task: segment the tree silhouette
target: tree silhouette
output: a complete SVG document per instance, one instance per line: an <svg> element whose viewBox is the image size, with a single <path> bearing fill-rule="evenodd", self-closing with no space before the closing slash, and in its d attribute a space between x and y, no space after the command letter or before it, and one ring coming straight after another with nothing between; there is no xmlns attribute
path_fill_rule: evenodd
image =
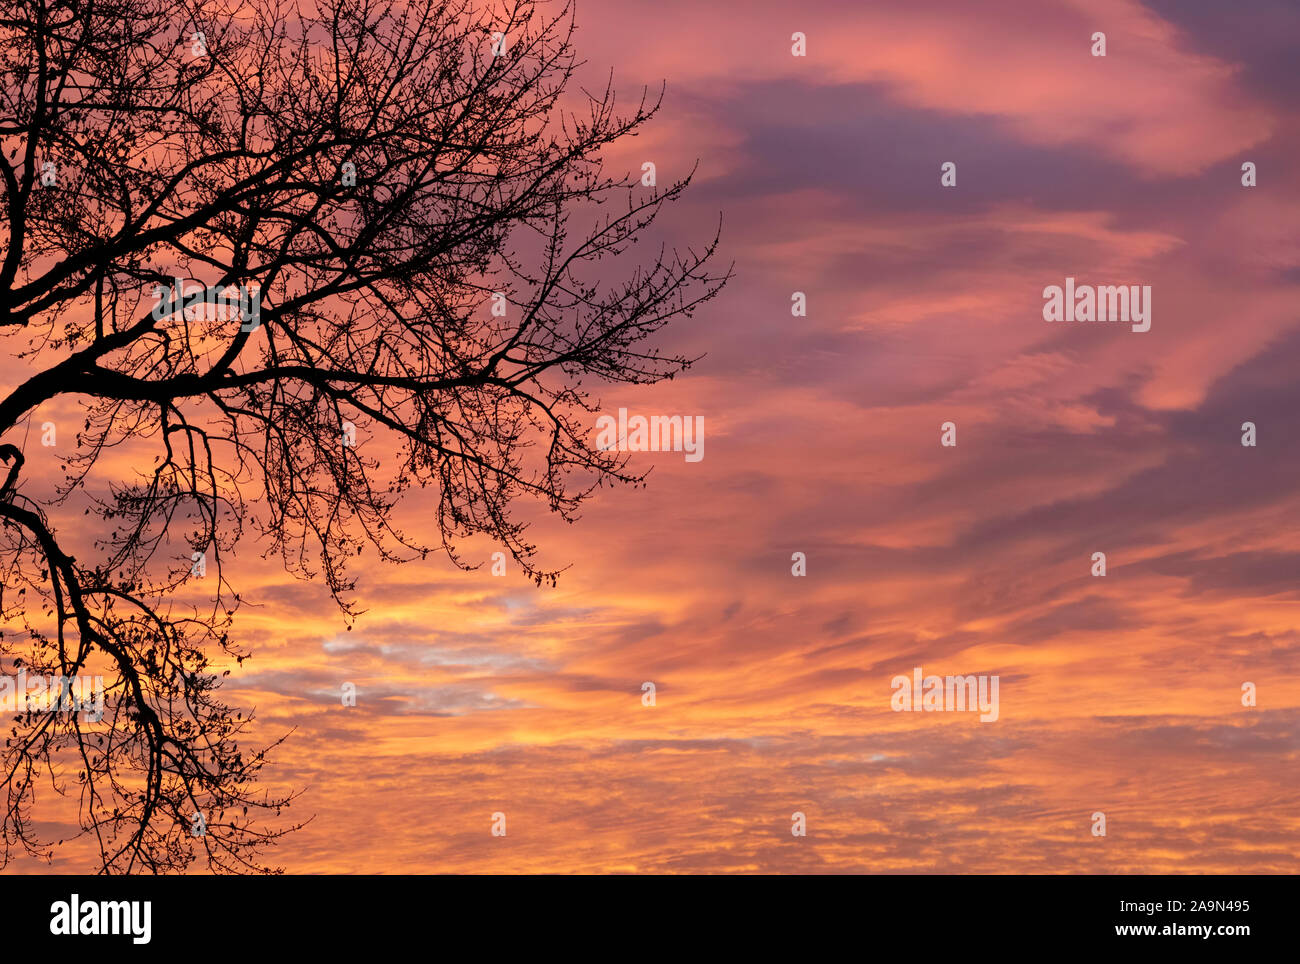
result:
<svg viewBox="0 0 1300 964"><path fill-rule="evenodd" d="M573 11L525 1L489 8L462 0L181 2L170 0L4 0L0 5L0 174L4 186L0 324L12 344L0 406L0 457L9 467L0 497L0 659L34 676L104 676L104 713L68 712L69 699L15 712L4 749L3 857L52 854L33 822L39 788L65 796L108 873L180 871L201 859L212 872L266 872L265 849L296 827L283 812L296 794L273 795L258 786L269 749L241 746L250 718L219 699L220 678L248 655L231 633L240 596L228 580L231 554L241 540L280 557L295 576L323 579L348 621L355 617L349 562L369 543L385 561L411 560L439 550L467 569L455 546L476 533L492 537L541 585L558 574L538 567L516 504L537 499L568 520L601 483L639 481L620 454L590 447L594 384L658 382L690 364L646 345L647 336L715 295L727 278L708 269L718 235L698 250L652 249L649 263L630 248L690 178L659 189L603 168L603 149L640 128L660 107L652 96L621 115L612 91L574 90ZM415 536L394 526L392 507L411 488L436 493L437 532ZM36 447L37 411L76 412L75 443Z"/></svg>

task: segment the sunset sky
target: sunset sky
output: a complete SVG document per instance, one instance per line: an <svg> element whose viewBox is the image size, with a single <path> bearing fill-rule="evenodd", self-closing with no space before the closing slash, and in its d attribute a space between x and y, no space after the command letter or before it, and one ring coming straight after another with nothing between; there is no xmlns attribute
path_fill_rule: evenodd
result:
<svg viewBox="0 0 1300 964"><path fill-rule="evenodd" d="M631 171L652 160L666 183L699 164L694 185L664 216L670 241L707 242L722 214L722 256L735 275L717 300L656 336L664 350L706 357L671 383L601 391L602 412L703 416L704 459L688 463L680 452L634 453L631 468L653 468L646 489L603 489L572 527L528 508L541 566L568 568L555 588L538 588L518 570L460 572L441 556L393 567L363 555L355 600L367 611L350 630L322 584L297 582L251 540L241 548L235 586L247 601L234 628L253 654L222 688L229 702L255 710L262 740L292 732L266 773L270 787L303 790L289 815L313 820L269 855L289 872L1295 873L1300 870L1300 93L1296 67L1300 14L1293 0L1039 0L701 3L695 0L579 0L575 42L590 86L613 82L632 107L643 85L667 84L663 110L643 134L609 153L610 166ZM1043 321L1043 288L1064 281L1152 286L1152 330ZM892 712L892 677L928 673L1000 676L1000 715ZM90 847L62 847L49 870L90 870ZM408 529L437 525L418 492L400 510ZM483 540L464 546L467 560L487 562L496 547ZM958 446L940 446L940 425L956 423ZM807 837L791 836L792 812L807 814ZM956 187L940 186L940 165L956 163ZM793 32L807 34L807 57L791 56ZM807 294L807 317L791 316L793 292ZM1242 422L1257 424L1258 445L1242 446ZM1255 163L1259 185L1243 188L1241 165ZM341 706L342 683L356 683L357 706ZM1106 33L1106 57L1090 55L1094 31ZM493 812L506 813L507 836L490 834ZM1245 681L1257 684L1258 706L1241 705ZM807 576L791 575L793 552L806 553ZM1091 834L1093 812L1106 813L1107 836ZM1089 574L1097 551L1107 554L1107 576ZM644 681L656 684L656 706L641 705ZM51 810L42 831L64 836Z"/></svg>

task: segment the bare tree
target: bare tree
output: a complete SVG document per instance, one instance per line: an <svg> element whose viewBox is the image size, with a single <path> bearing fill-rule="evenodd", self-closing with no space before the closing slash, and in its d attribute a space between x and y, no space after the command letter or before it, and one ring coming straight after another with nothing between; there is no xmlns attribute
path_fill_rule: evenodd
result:
<svg viewBox="0 0 1300 964"><path fill-rule="evenodd" d="M68 699L15 713L4 749L3 856L52 853L33 825L38 788L74 801L82 832L96 842L103 872L173 872L201 859L212 872L266 872L264 850L295 825L282 813L295 794L273 796L258 787L268 750L241 746L249 718L219 699L220 677L248 655L231 633L240 597L227 578L237 543L279 553L292 574L323 579L349 621L357 615L348 565L369 543L385 561L411 560L439 550L467 569L455 546L480 533L500 543L540 586L558 574L537 564L517 503L539 500L568 520L602 482L639 482L621 455L589 446L594 385L668 379L691 363L648 346L646 338L716 294L726 275L708 270L717 234L699 250L629 250L690 178L657 189L603 168L602 151L642 126L660 107L652 96L620 114L612 91L574 90L573 11L522 0L491 9L462 0L251 0L233 3L162 0L0 0L0 175L4 186L0 324L11 341L10 388L0 400L0 456L9 468L0 496L0 658L36 676L104 675L104 714L67 712ZM31 478L34 413L44 405L78 411L75 443L40 451L64 467L57 483ZM429 539L398 530L391 510L409 489L436 492L438 530Z"/></svg>

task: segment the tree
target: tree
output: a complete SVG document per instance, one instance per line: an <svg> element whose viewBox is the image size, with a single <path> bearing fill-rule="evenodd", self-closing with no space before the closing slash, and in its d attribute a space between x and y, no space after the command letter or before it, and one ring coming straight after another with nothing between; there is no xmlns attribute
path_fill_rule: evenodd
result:
<svg viewBox="0 0 1300 964"><path fill-rule="evenodd" d="M99 720L63 690L50 707L17 710L4 749L3 863L19 852L49 856L32 823L39 785L74 799L82 834L94 838L104 872L175 872L202 858L213 872L265 872L264 851L295 826L283 812L293 799L258 789L269 749L242 746L249 718L219 698L220 680L247 657L231 626L240 600L227 568L237 544L275 552L297 577L323 579L348 621L357 615L349 563L369 544L383 560L404 561L440 551L466 569L456 545L479 533L500 543L538 584L553 582L519 520L519 503L539 501L569 521L600 484L640 482L621 455L589 446L593 386L670 379L692 360L659 352L646 338L716 294L728 275L709 270L718 235L698 250L658 249L648 266L631 248L691 177L659 190L605 170L601 153L656 114L661 100L646 96L624 116L612 92L574 91L573 12L525 0L488 10L464 0L251 0L236 4L163 0L0 0L0 174L4 187L0 323L13 348L0 409L0 456L9 468L0 496L0 658L36 677L104 676L106 701ZM405 492L436 492L438 531L428 539L397 529L391 511ZM77 411L76 444L33 449L36 411ZM57 485L31 467L60 463Z"/></svg>

